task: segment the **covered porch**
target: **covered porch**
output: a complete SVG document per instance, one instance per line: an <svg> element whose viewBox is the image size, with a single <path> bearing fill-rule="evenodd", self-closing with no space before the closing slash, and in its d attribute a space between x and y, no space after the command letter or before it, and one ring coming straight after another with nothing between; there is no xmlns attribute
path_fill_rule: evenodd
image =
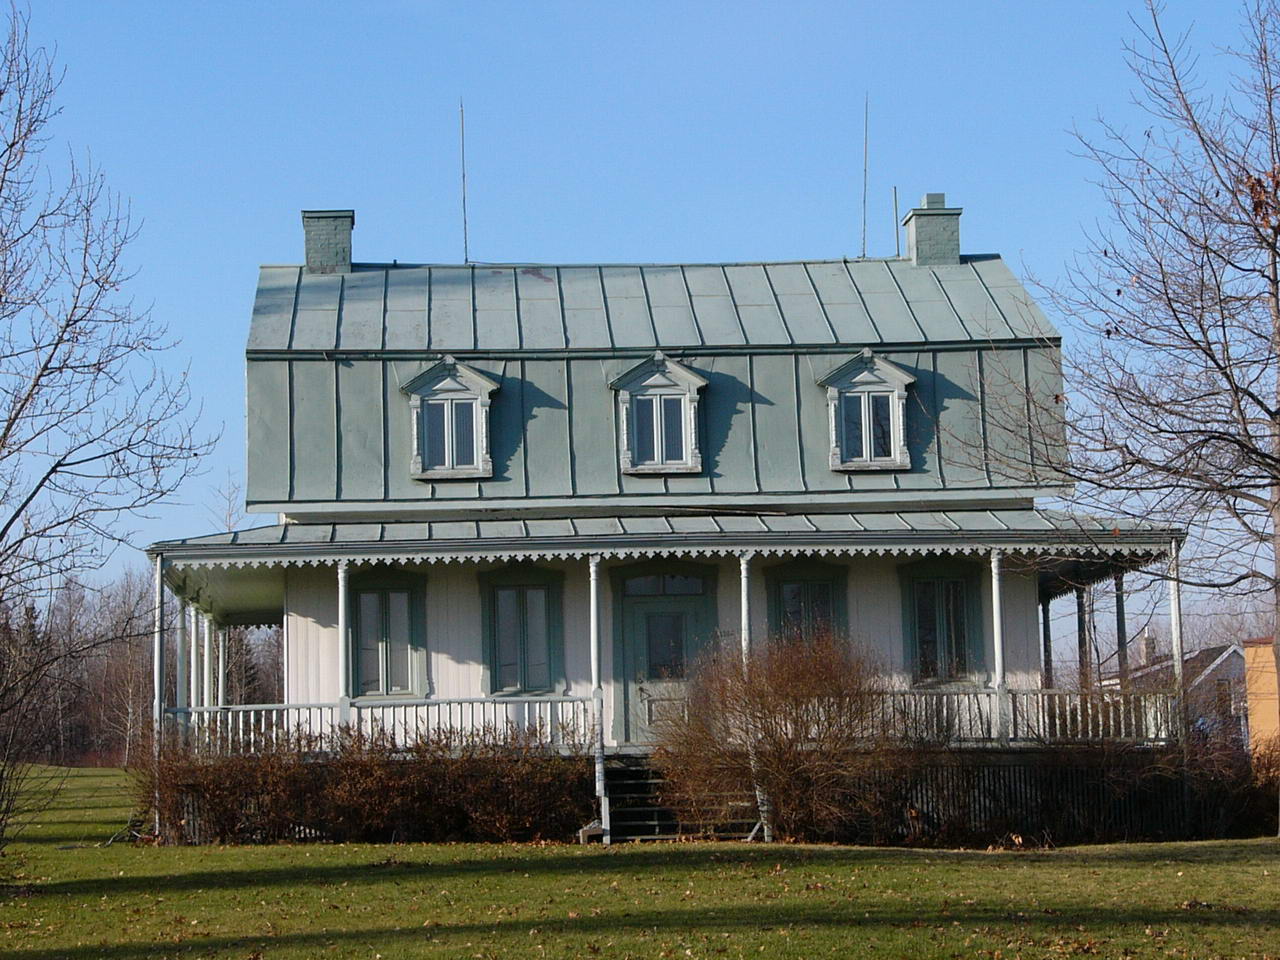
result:
<svg viewBox="0 0 1280 960"><path fill-rule="evenodd" d="M683 676L698 653L712 644L746 654L756 642L819 618L879 652L885 668L873 735L923 731L943 744L978 747L1106 742L1168 743L1180 729L1175 695L1053 683L1047 604L1054 596L1147 564L1175 562L1180 534L1029 509L784 515L736 515L281 525L156 545L155 723L219 749L257 749L286 734L303 734L321 749L343 730L388 735L398 741L516 729L552 749L584 749L598 754L645 750L664 711L680 709ZM285 688L278 704L231 704L225 696L225 629L246 624L278 624L283 632ZM1169 593L1174 662L1181 664L1180 612L1175 580Z"/></svg>

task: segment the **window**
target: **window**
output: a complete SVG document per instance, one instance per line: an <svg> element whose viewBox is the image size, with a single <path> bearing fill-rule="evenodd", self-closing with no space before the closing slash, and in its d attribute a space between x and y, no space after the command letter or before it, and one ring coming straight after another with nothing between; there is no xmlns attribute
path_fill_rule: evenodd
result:
<svg viewBox="0 0 1280 960"><path fill-rule="evenodd" d="M907 388L914 382L914 376L865 349L859 356L839 367L818 382L828 390L831 430L831 466L833 470L907 469L911 465L905 437Z"/></svg>
<svg viewBox="0 0 1280 960"><path fill-rule="evenodd" d="M914 623L917 654L917 675L920 680L947 680L964 678L970 673L969 652L968 604L966 582L959 579L929 579L914 581L913 589Z"/></svg>
<svg viewBox="0 0 1280 960"><path fill-rule="evenodd" d="M544 692L553 688L561 671L560 663L562 578L556 572L530 567L518 567L483 575L485 602L484 613L490 693Z"/></svg>
<svg viewBox="0 0 1280 960"><path fill-rule="evenodd" d="M410 397L412 417L412 458L411 475L418 479L457 479L490 477L493 473L488 441L490 395L499 388L496 382L477 370L446 356L441 362L409 381L401 390Z"/></svg>
<svg viewBox="0 0 1280 960"><path fill-rule="evenodd" d="M764 568L764 574L769 604L769 620L771 632L781 636L810 638L824 632L842 635L847 629L847 566L802 559Z"/></svg>
<svg viewBox="0 0 1280 960"><path fill-rule="evenodd" d="M704 378L659 352L613 381L611 385L618 393L621 446L620 465L624 472L636 474L653 473L692 473L701 471L701 456L697 426L699 393L706 384Z"/></svg>
<svg viewBox="0 0 1280 960"><path fill-rule="evenodd" d="M359 590L355 592L356 682L355 689L359 695L408 694L411 689L411 595L409 590Z"/></svg>

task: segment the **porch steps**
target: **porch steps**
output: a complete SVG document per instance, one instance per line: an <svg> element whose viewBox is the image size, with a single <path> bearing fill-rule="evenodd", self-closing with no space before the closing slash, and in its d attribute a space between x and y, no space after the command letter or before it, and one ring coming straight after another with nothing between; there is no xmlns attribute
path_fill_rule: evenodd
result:
<svg viewBox="0 0 1280 960"><path fill-rule="evenodd" d="M704 831L694 831L681 825L674 811L662 805L661 790L665 781L646 756L614 756L606 761L606 787L610 802L611 838L612 842L679 840ZM741 805L744 819L719 825L711 832L719 839L745 839L756 824L755 805L745 796Z"/></svg>

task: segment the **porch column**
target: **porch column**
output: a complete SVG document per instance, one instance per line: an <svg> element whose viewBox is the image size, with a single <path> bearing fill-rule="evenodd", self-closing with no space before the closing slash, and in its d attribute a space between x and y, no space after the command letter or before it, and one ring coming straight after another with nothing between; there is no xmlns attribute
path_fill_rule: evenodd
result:
<svg viewBox="0 0 1280 960"><path fill-rule="evenodd" d="M739 557L740 567L740 631L741 653L744 665L748 664L751 647L750 594L750 563L753 555L750 551L742 553Z"/></svg>
<svg viewBox="0 0 1280 960"><path fill-rule="evenodd" d="M227 670L227 659L228 627L224 626L219 629L218 638L217 698L216 705L220 707L227 706L226 692Z"/></svg>
<svg viewBox="0 0 1280 960"><path fill-rule="evenodd" d="M595 788L599 808L602 843L611 844L609 801L606 788L605 765L605 720L603 703L600 593L600 556L592 554L589 558L589 631L594 734L593 741Z"/></svg>
<svg viewBox="0 0 1280 960"><path fill-rule="evenodd" d="M1124 576L1123 571L1117 571L1114 575L1116 622L1117 662L1120 685L1122 689L1128 688L1129 676L1128 649L1127 631L1125 609Z"/></svg>
<svg viewBox="0 0 1280 960"><path fill-rule="evenodd" d="M153 699L154 747L158 754L160 746L165 705L165 653L163 559L163 555L156 555L154 567L153 643Z"/></svg>
<svg viewBox="0 0 1280 960"><path fill-rule="evenodd" d="M187 711L189 707L189 646L187 641L188 615L188 601L184 598L179 598L175 627L176 674L175 681L175 707L181 712L178 717L180 730L184 735L189 725L190 715Z"/></svg>
<svg viewBox="0 0 1280 960"><path fill-rule="evenodd" d="M1181 547L1175 539L1170 546L1169 577L1169 601L1170 633L1173 671L1176 687L1180 702L1185 701L1185 695L1181 606L1179 552ZM1182 712L1185 721L1185 708Z"/></svg>
<svg viewBox="0 0 1280 960"><path fill-rule="evenodd" d="M339 719L343 724L348 721L350 713L350 678L348 620L348 561L340 560L337 564L337 578L338 602L337 606Z"/></svg>
<svg viewBox="0 0 1280 960"><path fill-rule="evenodd" d="M994 683L996 695L997 721L996 735L1000 740L1008 739L1009 728L1005 684L1005 654L1003 630L1002 575L1001 564L1001 550L993 549L990 556L991 574L991 592L994 659Z"/></svg>
<svg viewBox="0 0 1280 960"><path fill-rule="evenodd" d="M200 620L199 611L193 606L188 606L188 612L189 616L190 666L188 674L189 684L189 701L192 708L200 706L200 675L199 624Z"/></svg>
<svg viewBox="0 0 1280 960"><path fill-rule="evenodd" d="M214 705L213 694L213 675L212 636L214 628L214 622L211 616L203 616L203 648L202 652L203 660L202 664L203 674L202 706L208 707Z"/></svg>
<svg viewBox="0 0 1280 960"><path fill-rule="evenodd" d="M1053 674L1051 619L1051 602L1049 598L1041 599L1042 638L1042 688L1052 690L1054 681Z"/></svg>
<svg viewBox="0 0 1280 960"><path fill-rule="evenodd" d="M1087 609L1085 588L1077 586L1076 591L1077 621L1077 634L1079 686L1082 691L1087 690L1091 684L1091 663L1089 623Z"/></svg>

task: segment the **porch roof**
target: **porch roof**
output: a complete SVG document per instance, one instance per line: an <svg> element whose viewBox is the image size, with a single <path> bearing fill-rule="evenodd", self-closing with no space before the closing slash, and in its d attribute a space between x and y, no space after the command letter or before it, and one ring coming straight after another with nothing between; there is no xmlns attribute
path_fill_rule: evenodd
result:
<svg viewBox="0 0 1280 960"><path fill-rule="evenodd" d="M361 562L441 562L496 559L570 559L596 555L615 559L653 555L723 555L749 551L765 555L824 554L836 555L970 553L999 548L1017 554L1077 557L1150 556L1165 554L1172 540L1184 537L1184 530L1028 507L1003 509L775 514L760 513L647 516L599 516L553 519L497 519L372 523L289 523L159 542L147 551L177 566L266 566L333 563L342 560Z"/></svg>

